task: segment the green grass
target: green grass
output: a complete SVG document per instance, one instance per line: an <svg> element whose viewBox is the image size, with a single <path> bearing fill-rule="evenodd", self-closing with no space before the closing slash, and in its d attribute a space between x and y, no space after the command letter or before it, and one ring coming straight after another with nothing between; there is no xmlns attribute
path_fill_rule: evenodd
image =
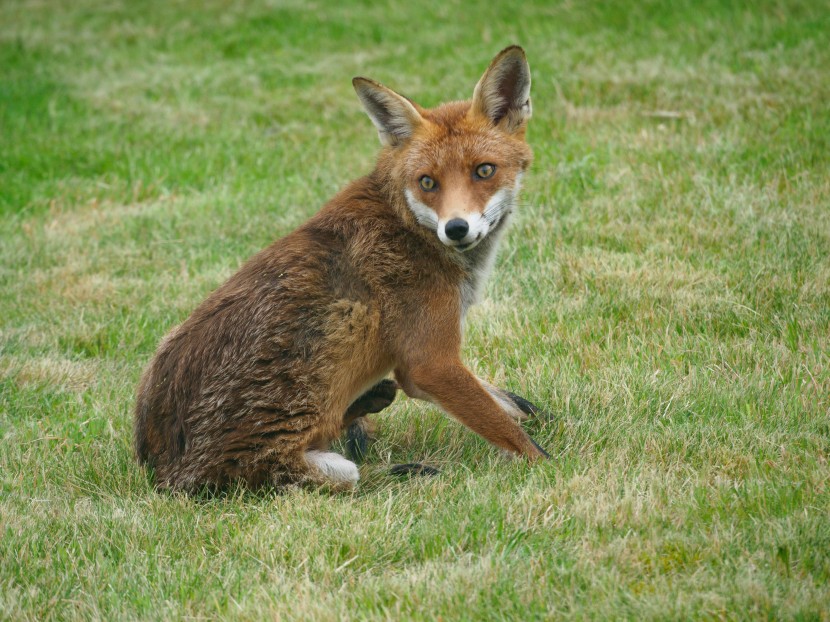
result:
<svg viewBox="0 0 830 622"><path fill-rule="evenodd" d="M5 0L0 15L0 619L173 619L194 618L289 619L830 619L830 5L826 2L523 2L512 7L452 0L424 2L49 2ZM250 255L308 218L347 180L371 170L378 141L349 84L354 74L376 78L428 105L467 96L492 55L514 41L526 47L533 74L534 117L528 135L537 157L486 299L470 316L464 357L477 372L548 407L554 422L530 426L553 460L534 467L506 461L486 443L430 407L402 399L379 419L380 435L353 495L303 491L280 496L239 491L206 501L158 494L131 455L131 410L135 385L158 340ZM423 460L443 470L434 480L397 481L386 474L390 463Z"/></svg>

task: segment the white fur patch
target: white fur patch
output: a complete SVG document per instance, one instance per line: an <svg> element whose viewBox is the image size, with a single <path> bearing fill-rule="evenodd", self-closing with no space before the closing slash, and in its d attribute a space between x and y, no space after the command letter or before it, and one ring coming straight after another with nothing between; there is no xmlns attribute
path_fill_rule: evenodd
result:
<svg viewBox="0 0 830 622"><path fill-rule="evenodd" d="M489 234L489 238L483 249L479 249L476 259L470 266L472 273L471 277L462 284L462 317L466 315L469 307L479 301L495 263L500 239L508 227L510 217L515 204L522 180L522 174L518 173L513 188L503 188L495 193L488 202L482 217L487 223L487 232L498 223L502 225L494 232ZM484 240L487 235L485 232L479 242ZM465 250L473 249L477 242Z"/></svg>
<svg viewBox="0 0 830 622"><path fill-rule="evenodd" d="M473 273L472 278L465 281L462 285L462 317L465 316L470 306L480 301L496 260L500 240L507 227L510 217L507 213L503 218L504 224L499 230L490 235L489 244L485 253L480 256L478 262L470 266Z"/></svg>
<svg viewBox="0 0 830 622"><path fill-rule="evenodd" d="M305 458L308 464L316 468L320 471L329 479L334 482L352 484L356 483L359 479L359 471L355 464L339 454L332 452L327 452L315 450L310 450L305 453Z"/></svg>
<svg viewBox="0 0 830 622"><path fill-rule="evenodd" d="M469 228L467 234L460 240L452 240L446 235L445 228L450 219L439 221L439 225L437 231L439 238L443 244L452 247L459 247L458 250L468 250L476 245L486 236L489 231L490 225L484 219L482 214L475 213L465 214L463 218L467 223Z"/></svg>
<svg viewBox="0 0 830 622"><path fill-rule="evenodd" d="M439 221L437 231L439 238L445 245L457 248L459 251L466 252L478 245L503 218L513 209L516 196L518 192L518 187L511 188L507 187L496 191L490 198L481 213L470 213L463 216L469 227L467 234L461 240L452 240L446 235L445 228L450 219L443 221ZM517 184L520 183L520 175L517 179Z"/></svg>
<svg viewBox="0 0 830 622"><path fill-rule="evenodd" d="M430 207L416 199L411 190L405 188L405 196L410 209L415 216L418 223L434 231L438 228L439 219L437 213Z"/></svg>

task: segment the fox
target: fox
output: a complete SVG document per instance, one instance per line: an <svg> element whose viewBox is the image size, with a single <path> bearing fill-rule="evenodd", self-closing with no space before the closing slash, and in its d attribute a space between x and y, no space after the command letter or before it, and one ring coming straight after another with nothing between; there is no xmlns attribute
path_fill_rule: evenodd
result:
<svg viewBox="0 0 830 622"><path fill-rule="evenodd" d="M509 455L521 456L532 462L550 457L523 429L522 422L541 411L533 403L475 376L461 361L461 344L466 313L479 300L495 261L498 246L514 211L523 178L533 159L525 134L531 114L531 74L524 50L515 44L497 54L477 83L470 100L447 103L428 109L373 80L357 76L352 82L359 101L377 131L382 146L373 171L345 187L296 230L256 254L163 338L138 383L134 414L134 448L137 461L151 471L157 488L191 493L206 489L217 490L238 483L251 487L329 486L337 490L351 490L359 480L357 457L365 439L364 417L390 406L399 389L409 397L430 402ZM332 451L330 444L350 429L348 457Z"/></svg>

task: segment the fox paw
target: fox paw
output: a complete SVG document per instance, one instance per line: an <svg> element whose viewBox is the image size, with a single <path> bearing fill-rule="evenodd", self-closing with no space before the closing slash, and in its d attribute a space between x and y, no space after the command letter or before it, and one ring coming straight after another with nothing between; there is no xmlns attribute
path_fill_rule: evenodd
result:
<svg viewBox="0 0 830 622"><path fill-rule="evenodd" d="M514 393L505 390L504 392L522 412L532 417L543 419L548 421L552 419L552 415L537 406L528 400Z"/></svg>
<svg viewBox="0 0 830 622"><path fill-rule="evenodd" d="M398 387L397 383L393 380L389 379L384 379L376 384L355 400L349 408L348 413L348 417L359 417L367 414L379 412L387 407L394 401Z"/></svg>
<svg viewBox="0 0 830 622"><path fill-rule="evenodd" d="M390 470L390 474L398 476L406 476L410 477L417 476L435 476L441 473L439 470L430 466L418 463L407 463L393 466Z"/></svg>
<svg viewBox="0 0 830 622"><path fill-rule="evenodd" d="M535 448L539 451L544 458L549 459L551 457L549 453L539 445L536 441L531 438L530 439L531 443L533 444Z"/></svg>
<svg viewBox="0 0 830 622"><path fill-rule="evenodd" d="M375 440L372 431L372 426L370 421L364 417L360 417L354 421L346 428L345 451L348 458L357 463L362 463L367 455L370 444Z"/></svg>

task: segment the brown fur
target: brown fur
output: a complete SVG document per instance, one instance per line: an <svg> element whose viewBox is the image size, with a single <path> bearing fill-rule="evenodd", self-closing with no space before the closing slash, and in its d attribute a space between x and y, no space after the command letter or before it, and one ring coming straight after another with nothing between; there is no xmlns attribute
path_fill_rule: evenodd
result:
<svg viewBox="0 0 830 622"><path fill-rule="evenodd" d="M488 238L465 254L448 247L417 222L403 195L425 173L440 179L449 192L426 197L438 214L462 205L482 205L501 185L511 183L531 162L531 152L524 139L524 126L501 128L468 101L428 110L415 107L423 121L407 136L381 151L375 172L350 184L296 231L257 254L201 304L188 319L164 338L139 384L135 417L135 449L140 462L153 466L158 487L192 491L204 486L221 487L240 479L251 486L327 482L326 476L306 462L305 451L326 448L349 423L366 411L356 400L392 370L407 395L432 400L494 445L535 459L543 454L515 421L523 415L503 399L507 395L479 381L460 361L464 288L477 278L477 262L489 251ZM498 178L475 181L465 172L484 161L498 164Z"/></svg>

